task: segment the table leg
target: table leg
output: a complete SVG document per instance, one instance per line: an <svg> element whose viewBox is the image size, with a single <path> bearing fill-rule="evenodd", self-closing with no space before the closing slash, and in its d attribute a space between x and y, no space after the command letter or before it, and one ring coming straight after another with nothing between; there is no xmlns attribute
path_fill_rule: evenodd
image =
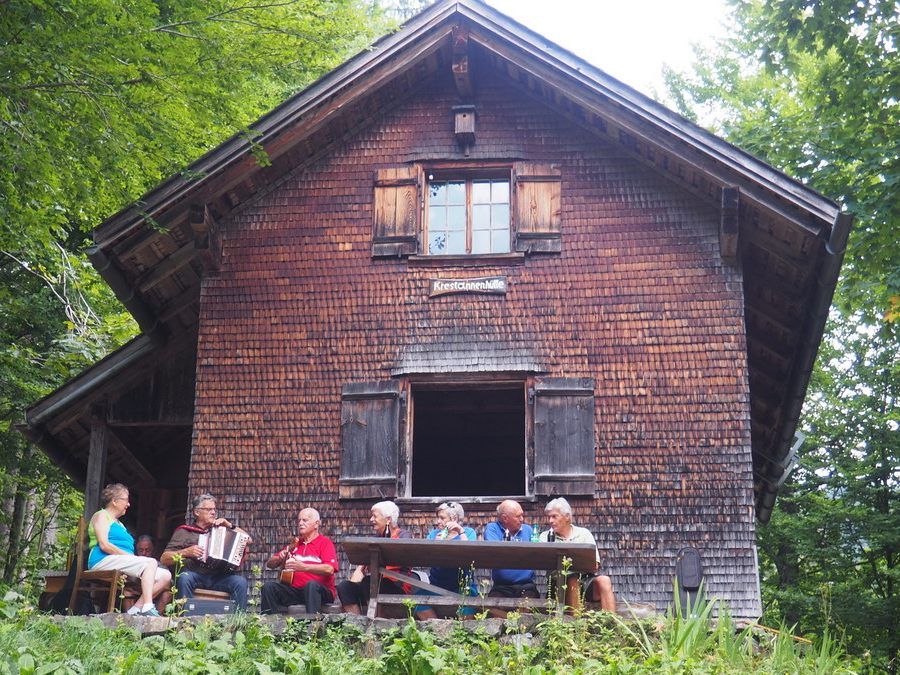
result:
<svg viewBox="0 0 900 675"><path fill-rule="evenodd" d="M371 619L375 618L377 614L377 600L380 590L381 577L380 570L380 552L378 548L372 548L370 551L370 562L369 566L370 580L370 599L367 610L367 616Z"/></svg>

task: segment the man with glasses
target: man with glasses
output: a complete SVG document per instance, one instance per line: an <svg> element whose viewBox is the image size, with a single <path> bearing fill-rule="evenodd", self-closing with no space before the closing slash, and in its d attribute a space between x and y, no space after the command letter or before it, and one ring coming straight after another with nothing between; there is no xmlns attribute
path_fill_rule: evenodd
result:
<svg viewBox="0 0 900 675"><path fill-rule="evenodd" d="M234 571L227 569L221 561L212 560L202 561L203 552L198 544L200 535L207 533L212 527L223 526L243 532L226 519L217 516L216 499L210 494L200 494L192 500L193 523L181 525L175 530L160 559L162 564L171 567L176 566L176 556L180 556L183 566L176 576L176 599L192 598L196 588L227 592L238 610L246 610L248 584L246 578Z"/></svg>

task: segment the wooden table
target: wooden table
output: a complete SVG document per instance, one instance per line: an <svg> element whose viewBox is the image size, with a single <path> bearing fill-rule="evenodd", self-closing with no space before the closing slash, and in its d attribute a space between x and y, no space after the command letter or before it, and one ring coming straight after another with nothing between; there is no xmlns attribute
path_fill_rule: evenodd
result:
<svg viewBox="0 0 900 675"><path fill-rule="evenodd" d="M483 541L393 539L370 537L347 537L340 542L351 564L368 565L371 577L371 597L368 608L368 616L374 618L379 605L398 605L409 601L412 596L380 594L381 577L388 577L437 594L422 600L424 604L446 606L470 606L511 609L548 606L546 601L536 601L526 598L494 598L466 596L440 588L386 568L436 567L490 569L525 569L578 572L593 572L596 568L596 548L590 544ZM557 609L562 610L565 596L565 577L560 573L557 577Z"/></svg>

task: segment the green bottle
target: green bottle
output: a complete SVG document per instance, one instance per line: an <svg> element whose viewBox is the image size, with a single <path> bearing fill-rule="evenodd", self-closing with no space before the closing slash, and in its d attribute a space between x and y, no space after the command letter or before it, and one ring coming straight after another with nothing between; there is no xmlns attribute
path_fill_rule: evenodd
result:
<svg viewBox="0 0 900 675"><path fill-rule="evenodd" d="M540 541L540 533L537 527L536 526L532 526L532 530L531 541L532 543L536 543Z"/></svg>

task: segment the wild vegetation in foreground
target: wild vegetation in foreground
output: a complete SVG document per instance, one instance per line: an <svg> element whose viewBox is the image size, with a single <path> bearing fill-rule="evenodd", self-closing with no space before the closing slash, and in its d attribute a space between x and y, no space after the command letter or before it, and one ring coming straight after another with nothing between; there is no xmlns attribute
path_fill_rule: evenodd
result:
<svg viewBox="0 0 900 675"><path fill-rule="evenodd" d="M748 630L738 630L727 614L711 625L712 604L699 607L690 619L671 615L663 619L625 622L609 614L588 612L574 620L549 618L529 629L514 613L507 621L504 637L490 637L471 622L461 622L445 637L418 628L413 620L392 631L370 636L351 624L329 624L317 632L304 622L289 622L286 630L276 637L256 615L236 616L223 623L209 621L195 625L183 625L165 635L142 638L130 628L108 629L98 620L60 621L38 612L20 596L9 591L0 602L0 673L43 675L51 673L253 673L364 674L511 673L526 675L564 673L868 673L868 664L846 657L840 644L827 635L812 644L799 643L786 632L771 635Z"/></svg>

